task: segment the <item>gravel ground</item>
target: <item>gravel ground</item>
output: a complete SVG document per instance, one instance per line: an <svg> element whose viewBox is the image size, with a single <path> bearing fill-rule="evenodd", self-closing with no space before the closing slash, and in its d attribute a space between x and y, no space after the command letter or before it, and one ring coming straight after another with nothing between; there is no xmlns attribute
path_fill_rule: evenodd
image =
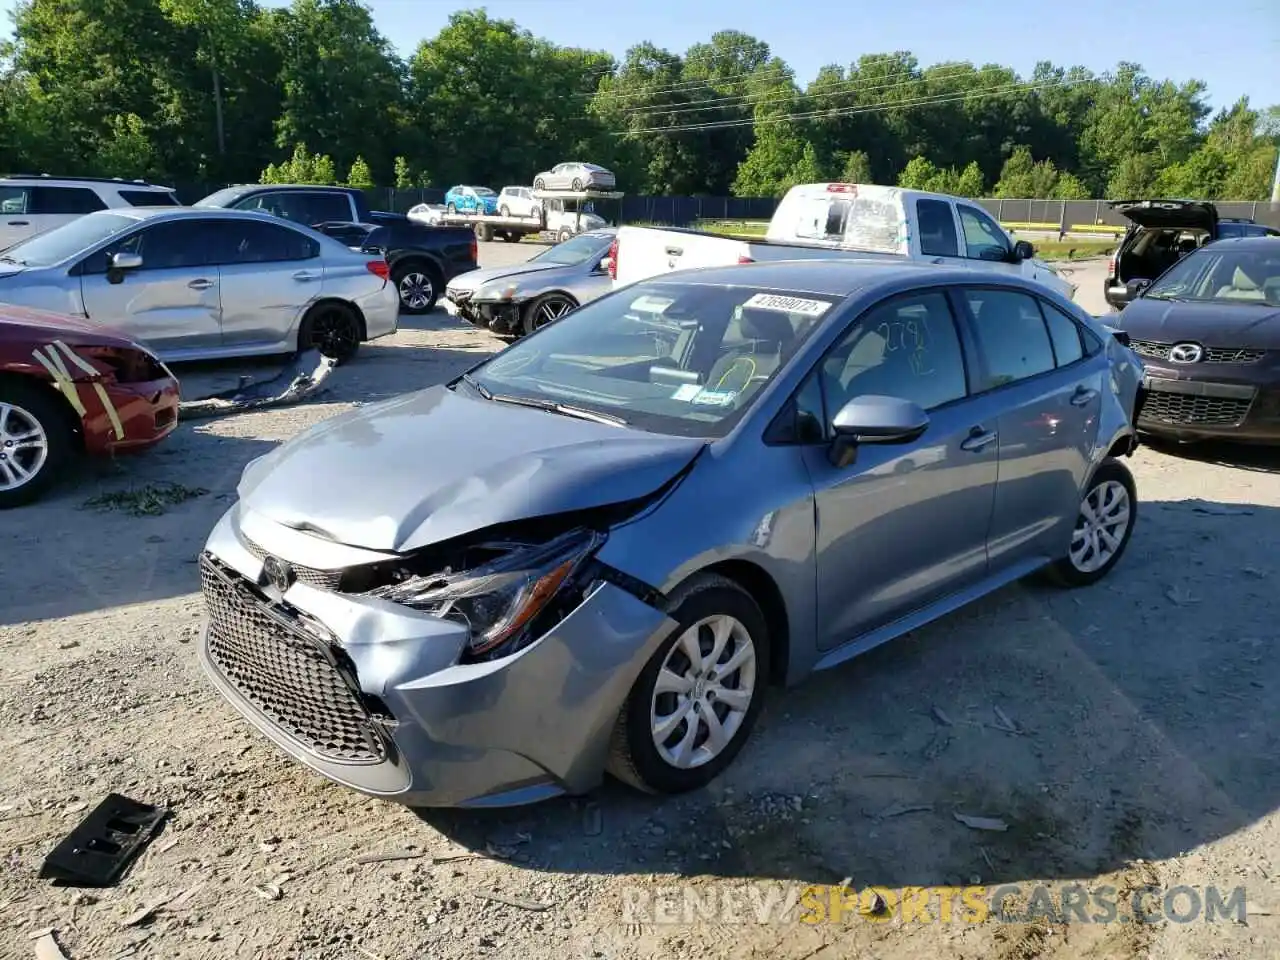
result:
<svg viewBox="0 0 1280 960"><path fill-rule="evenodd" d="M1276 542L1280 544L1280 455L1209 447L1178 451L1142 448L1132 461L1144 504L1132 547L1111 578L1084 592L1020 585L770 700L754 738L727 775L705 792L668 801L639 796L609 782L596 796L489 814L405 810L329 784L276 752L211 691L197 666L194 642L201 613L194 557L249 458L348 406L439 382L500 344L436 312L365 348L318 403L186 425L152 455L89 467L45 502L0 518L0 736L6 759L0 785L0 957L31 957L34 933L53 927L67 957L316 958L838 958L1256 958L1279 955L1280 767L1276 763L1280 717ZM1059 923L874 922L852 913L836 923L756 922L748 906L802 885L847 879L855 886L1090 884L1130 892L1144 885L1247 888L1247 922ZM45 853L111 790L174 808L173 820L118 886L93 892L54 887L36 876ZM141 519L127 513L146 484L165 484L187 499ZM189 396L233 382L244 367L181 370ZM485 263L529 255L526 245L486 245ZM969 829L955 813L1003 819L1005 832ZM721 896L716 916L683 913L682 888L703 908ZM1097 265L1079 264L1082 299L1100 285ZM410 858L361 863L360 857L398 852ZM665 917L649 907L655 894L676 912Z"/></svg>

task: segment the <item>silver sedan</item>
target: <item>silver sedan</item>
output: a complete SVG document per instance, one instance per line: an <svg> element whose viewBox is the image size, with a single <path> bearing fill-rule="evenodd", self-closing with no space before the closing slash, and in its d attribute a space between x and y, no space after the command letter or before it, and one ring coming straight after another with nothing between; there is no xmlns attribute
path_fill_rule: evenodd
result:
<svg viewBox="0 0 1280 960"><path fill-rule="evenodd" d="M166 362L282 353L314 347L342 362L355 354L361 342L395 332L398 320L398 298L385 260L376 254L359 252L306 227L259 213L219 209L139 208L95 212L7 249L0 258L0 301L82 317L115 328L144 343Z"/></svg>
<svg viewBox="0 0 1280 960"><path fill-rule="evenodd" d="M615 175L607 169L594 164L573 162L557 164L549 170L538 174L534 181L534 190L571 190L576 192L586 190L611 191L616 187Z"/></svg>

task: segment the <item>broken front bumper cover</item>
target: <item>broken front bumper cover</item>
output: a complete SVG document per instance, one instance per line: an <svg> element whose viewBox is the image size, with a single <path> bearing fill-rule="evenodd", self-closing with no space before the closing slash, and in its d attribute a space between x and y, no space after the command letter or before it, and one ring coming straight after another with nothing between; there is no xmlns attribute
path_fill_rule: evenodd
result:
<svg viewBox="0 0 1280 960"><path fill-rule="evenodd" d="M251 384L244 377L236 388L195 400L183 401L179 404L178 413L180 419L197 419L262 408L284 406L300 402L318 393L336 365L336 359L322 355L318 350L308 350L296 356L291 364L274 377Z"/></svg>
<svg viewBox="0 0 1280 960"><path fill-rule="evenodd" d="M527 300L475 300L470 295L447 292L444 303L447 312L472 324L500 335L513 335L519 333L522 328L522 311Z"/></svg>
<svg viewBox="0 0 1280 960"><path fill-rule="evenodd" d="M271 523L236 506L224 516L210 537L203 566L215 567L248 598L244 616L259 626L231 623L205 584L211 611L201 642L201 662L220 693L275 744L325 777L364 793L413 806L508 806L591 790L601 781L613 725L633 682L660 642L676 626L666 614L610 582L595 583L582 603L546 634L512 656L480 663L460 663L466 628L390 601L315 587L299 578L274 600L265 575L271 544L298 540L296 530L276 541ZM306 663L308 689L298 690L300 709L311 711L301 725L289 721L289 705L280 705L281 676L263 676L260 687L278 700L271 704L255 693L255 670L270 670L283 661L287 645L312 644L348 685L342 689L314 655ZM249 629L280 631L256 649L278 651L265 661L251 653L241 662L229 663L225 653L228 633L236 644L255 644ZM316 733L314 689L323 688L335 699L334 720L343 729ZM366 719L359 736L353 736L356 702ZM282 614L297 619L298 629L279 621Z"/></svg>

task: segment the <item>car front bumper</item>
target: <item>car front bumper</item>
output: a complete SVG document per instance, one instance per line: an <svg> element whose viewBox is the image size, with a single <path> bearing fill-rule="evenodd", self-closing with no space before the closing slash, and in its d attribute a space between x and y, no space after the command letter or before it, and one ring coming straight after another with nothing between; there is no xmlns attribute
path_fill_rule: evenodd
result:
<svg viewBox="0 0 1280 960"><path fill-rule="evenodd" d="M508 806L588 791L600 782L615 719L636 676L674 624L665 614L608 582L596 583L581 604L550 631L514 656L486 663L460 663L465 638L463 627L394 603L326 588L323 572L300 567L299 579L276 597L271 586L260 586L267 551L260 543L277 537L278 527L235 506L216 526L201 560L202 583L209 613L201 643L201 660L215 687L260 731L290 755L327 778L367 794L414 806ZM297 544L298 533L292 530L275 542Z"/></svg>
<svg viewBox="0 0 1280 960"><path fill-rule="evenodd" d="M180 392L178 381L170 376L141 383L102 383L104 398L91 386L78 382L78 393L86 412L81 419L85 453L95 456L140 451L157 444L177 427Z"/></svg>
<svg viewBox="0 0 1280 960"><path fill-rule="evenodd" d="M447 289L443 301L446 311L451 315L465 320L475 326L486 329L503 336L517 335L522 330L522 312L525 301L504 300L500 301L477 301L468 294Z"/></svg>
<svg viewBox="0 0 1280 960"><path fill-rule="evenodd" d="M1193 440L1217 438L1249 443L1280 443L1280 375L1261 378L1245 364L1196 364L1221 369L1197 370L1193 379L1185 372L1143 356L1144 376L1136 427L1140 432L1180 440Z"/></svg>

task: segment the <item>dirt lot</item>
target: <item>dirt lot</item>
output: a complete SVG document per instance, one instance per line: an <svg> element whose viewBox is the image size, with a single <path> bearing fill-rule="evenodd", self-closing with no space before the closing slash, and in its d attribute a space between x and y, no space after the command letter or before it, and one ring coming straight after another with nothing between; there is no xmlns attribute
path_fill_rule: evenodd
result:
<svg viewBox="0 0 1280 960"><path fill-rule="evenodd" d="M499 344L438 314L414 319L334 376L332 393L311 405L187 425L152 455L87 469L46 502L0 517L0 728L6 762L0 778L0 957L32 957L32 934L53 927L67 957L550 958L997 958L1003 960L1280 957L1279 634L1280 455L1209 448L1175 452L1144 448L1132 459L1144 504L1132 547L1113 576L1098 587L1070 594L1024 584L770 700L756 735L729 773L708 792L668 801L638 796L610 782L594 797L496 813L412 812L328 784L275 751L212 692L197 666L194 643L200 616L195 558L208 530L230 501L243 464L282 440L346 407L439 382ZM1247 889L1248 920L1186 923L996 923L937 922L875 921L850 913L840 923L757 922L749 907L801 884L839 883L857 886L1020 884L1026 901L1035 883L1116 887L1122 915L1141 886ZM172 822L117 888L76 892L35 878L45 853L111 790L174 807ZM234 380L243 368L181 370L189 396ZM146 484L168 484L178 500L154 516L130 516ZM1006 832L969 829L955 813L1003 819ZM725 896L715 917L684 913L682 882L700 909ZM1097 267L1075 266L1085 295L1098 287ZM359 863L365 855L408 850L416 858ZM528 250L496 244L481 256L526 256ZM654 913L655 891L675 916Z"/></svg>

